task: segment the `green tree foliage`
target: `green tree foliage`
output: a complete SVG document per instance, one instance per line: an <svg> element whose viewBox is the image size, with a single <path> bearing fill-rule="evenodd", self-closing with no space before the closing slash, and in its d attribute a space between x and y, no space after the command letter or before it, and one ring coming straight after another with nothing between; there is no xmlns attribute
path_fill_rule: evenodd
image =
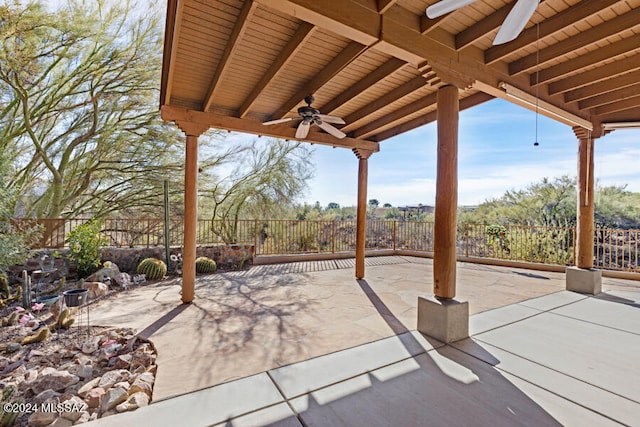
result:
<svg viewBox="0 0 640 427"><path fill-rule="evenodd" d="M214 220L225 220L213 223L213 232L229 243L235 242L238 236L238 223L239 219L264 218L281 218L293 208L295 200L305 191L307 180L311 178L310 149L301 143L268 138L265 144L255 140L241 149L225 156L226 161L234 160L236 165L229 175L222 178L217 176L200 186L201 190L201 212Z"/></svg>
<svg viewBox="0 0 640 427"><path fill-rule="evenodd" d="M17 263L21 263L28 257L32 243L38 240L40 236L39 227L23 222L19 226L11 221L13 201L16 196L7 185L8 167L8 160L6 157L6 152L2 149L3 141L0 139L0 273L12 265Z"/></svg>
<svg viewBox="0 0 640 427"><path fill-rule="evenodd" d="M563 176L552 180L545 178L540 182L531 184L523 190L509 190L502 197L482 203L476 210L459 212L459 223L499 224L504 225L510 224L527 225L560 226L571 226L575 224L576 218L576 203L575 178Z"/></svg>
<svg viewBox="0 0 640 427"><path fill-rule="evenodd" d="M12 154L12 176L7 185L22 197L12 209L25 216L49 217L90 215L99 216L112 211L123 211L161 204L162 177L180 172L180 148L176 143L178 130L161 122L157 108L162 49L162 31L158 13L147 9L142 17L128 2L67 0L55 11L47 10L42 2L6 2L0 7L0 137L6 150Z"/></svg>
<svg viewBox="0 0 640 427"><path fill-rule="evenodd" d="M500 198L484 202L473 211L467 210L459 212L458 219L459 224L534 225L540 226L557 227L575 226L577 205L576 180L567 176L551 179L545 178L540 182L531 184L523 190L509 190ZM640 228L640 194L627 191L625 186L601 186L597 185L595 195L595 221L596 225L614 228Z"/></svg>
<svg viewBox="0 0 640 427"><path fill-rule="evenodd" d="M596 195L595 202L595 220L596 224L603 227L629 229L640 229L640 193L634 193L626 190L626 185L620 186L611 186L600 188Z"/></svg>
<svg viewBox="0 0 640 427"><path fill-rule="evenodd" d="M78 276L82 278L86 277L96 271L101 261L101 249L108 242L99 234L103 223L100 221L92 220L78 226L67 234L67 239L69 246L70 254L70 258L77 262L77 268Z"/></svg>

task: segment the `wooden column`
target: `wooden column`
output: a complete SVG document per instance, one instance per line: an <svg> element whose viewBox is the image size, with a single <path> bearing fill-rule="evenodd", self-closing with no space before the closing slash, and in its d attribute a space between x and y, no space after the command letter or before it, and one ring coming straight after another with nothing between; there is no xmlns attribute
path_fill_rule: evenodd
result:
<svg viewBox="0 0 640 427"><path fill-rule="evenodd" d="M578 154L578 179L577 218L576 267L586 269L593 268L594 264L594 170L594 139L590 137L579 139Z"/></svg>
<svg viewBox="0 0 640 427"><path fill-rule="evenodd" d="M366 229L367 189L368 159L373 152L365 150L357 149L353 149L354 153L359 160L358 177L357 219L356 242L356 258L355 275L358 280L364 278L365 272L365 257Z"/></svg>
<svg viewBox="0 0 640 427"><path fill-rule="evenodd" d="M197 239L198 202L197 198L198 190L198 136L187 135L186 142L185 175L184 214L184 234L183 251L182 302L187 303L192 302L194 298L195 278L195 266Z"/></svg>
<svg viewBox="0 0 640 427"><path fill-rule="evenodd" d="M184 232L182 257L183 261L182 290L181 300L184 304L193 302L195 291L195 266L197 239L198 201L198 137L203 133L208 130L209 125L180 120L175 122L186 135L185 159L184 218Z"/></svg>
<svg viewBox="0 0 640 427"><path fill-rule="evenodd" d="M457 184L458 118L459 109L458 96L458 88L452 85L448 85L440 88L437 95L437 168L435 214L434 229L434 259L433 263L434 293L436 297L450 299L455 297L456 275Z"/></svg>

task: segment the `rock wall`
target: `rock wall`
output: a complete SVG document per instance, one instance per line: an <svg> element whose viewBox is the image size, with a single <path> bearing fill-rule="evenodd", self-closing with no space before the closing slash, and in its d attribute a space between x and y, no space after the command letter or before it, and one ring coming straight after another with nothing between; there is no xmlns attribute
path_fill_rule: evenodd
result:
<svg viewBox="0 0 640 427"><path fill-rule="evenodd" d="M209 246L197 246L197 256L205 256L215 260L219 269L228 270L237 270L253 263L254 251L254 245L209 245ZM140 261L145 258L152 257L165 261L165 249L162 247L138 248L122 248L108 247L103 249L102 256L102 261L110 261L115 263L122 272L134 273ZM181 253L181 247L170 248L170 254L175 255ZM168 271L174 271L176 265L168 265Z"/></svg>
<svg viewBox="0 0 640 427"><path fill-rule="evenodd" d="M34 271L53 267L57 270L46 278L49 282L64 276L75 276L75 268L72 263L67 262L68 249L62 249L56 252L57 258L53 257L54 251L41 251L36 253L22 264L15 265L9 270L10 281L16 282L22 270L26 270L30 274ZM226 270L237 270L253 263L255 249L253 245L221 245L205 245L197 247L197 256L206 256L216 261L219 269ZM105 247L102 251L102 262L109 261L113 262L118 266L120 271L134 275L138 264L143 258L153 257L165 261L165 247L137 248L127 248ZM174 247L169 250L172 255L178 255L181 251L181 247ZM176 265L168 265L168 271L173 272ZM41 260L44 254L48 256L45 260Z"/></svg>

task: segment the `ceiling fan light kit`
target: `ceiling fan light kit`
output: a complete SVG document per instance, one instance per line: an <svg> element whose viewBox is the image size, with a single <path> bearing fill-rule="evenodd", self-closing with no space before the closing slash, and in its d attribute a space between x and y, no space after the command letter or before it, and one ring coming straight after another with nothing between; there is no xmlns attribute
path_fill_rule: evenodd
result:
<svg viewBox="0 0 640 427"><path fill-rule="evenodd" d="M304 102L308 105L299 107L297 110L299 117L291 117L263 122L263 125L270 125L283 123L298 120L303 120L296 129L295 138L300 139L305 139L308 135L312 124L317 126L338 139L346 138L346 134L330 124L345 124L345 121L339 117L321 114L319 110L310 106L314 101L313 96L306 96Z"/></svg>
<svg viewBox="0 0 640 427"><path fill-rule="evenodd" d="M506 43L515 39L524 28L534 13L539 3L539 0L517 0L515 4L505 19L496 36L492 44L496 45ZM472 3L477 0L442 0L430 6L426 10L427 16L432 19L437 18Z"/></svg>

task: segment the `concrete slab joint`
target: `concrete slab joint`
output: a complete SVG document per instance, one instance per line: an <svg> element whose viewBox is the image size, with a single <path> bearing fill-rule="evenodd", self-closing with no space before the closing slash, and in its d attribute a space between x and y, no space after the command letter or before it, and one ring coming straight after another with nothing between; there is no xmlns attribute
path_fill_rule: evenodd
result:
<svg viewBox="0 0 640 427"><path fill-rule="evenodd" d="M566 290L587 294L596 295L602 292L602 274L601 270L593 269L586 269L575 267L567 267L566 272Z"/></svg>
<svg viewBox="0 0 640 427"><path fill-rule="evenodd" d="M418 297L418 324L417 329L422 333L436 339L446 343L452 342L467 338L469 335L469 306L467 301L463 301L456 299L440 299L433 296L427 297Z"/></svg>

